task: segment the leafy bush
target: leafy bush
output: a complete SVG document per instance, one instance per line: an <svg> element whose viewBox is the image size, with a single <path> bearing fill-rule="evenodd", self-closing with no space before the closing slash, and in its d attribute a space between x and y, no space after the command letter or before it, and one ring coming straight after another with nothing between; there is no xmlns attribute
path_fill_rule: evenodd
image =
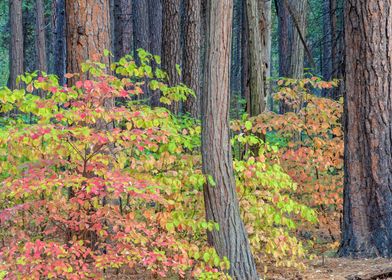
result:
<svg viewBox="0 0 392 280"><path fill-rule="evenodd" d="M71 73L65 76L74 80L74 86L60 86L55 76L33 73L19 77L26 84L25 89L11 91L6 88L0 89L0 106L3 115L0 132L0 237L0 271L5 279L27 279L43 277L55 279L101 279L108 273L141 273L147 271L162 277L176 275L180 277L206 279L222 279L230 264L225 257L221 258L206 243L206 230L219 230L219 225L205 220L202 189L206 179L201 173L200 130L199 122L185 116L175 117L166 108L150 108L139 101L146 79L151 90L162 92L161 102L165 104L184 99L193 92L183 85L169 87L166 83L166 74L154 65L159 65L160 58L139 50L139 64L129 55L109 67L96 61L89 61L82 66L84 73L81 77ZM234 136L232 142L237 151L246 150L234 159L237 186L243 218L250 237L253 252L259 264L302 267L300 260L306 256L304 246L292 233L316 219L315 211L306 206L301 191L305 188L288 166L297 164L295 160L285 160L294 146L291 142L282 147L263 141L260 134L270 130L278 133L279 116L266 114L253 119L233 122ZM36 95L36 91L44 91L46 96L44 100Z"/></svg>

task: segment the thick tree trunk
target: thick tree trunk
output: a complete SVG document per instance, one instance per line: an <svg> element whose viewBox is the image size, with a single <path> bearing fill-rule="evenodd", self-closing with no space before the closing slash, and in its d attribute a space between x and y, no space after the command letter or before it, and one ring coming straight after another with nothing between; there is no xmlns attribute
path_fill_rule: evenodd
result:
<svg viewBox="0 0 392 280"><path fill-rule="evenodd" d="M10 51L10 59L9 57L10 64L9 88L16 89L21 85L16 83L17 76L24 73L24 53L23 42L22 5L22 0L10 0L9 5L9 11L11 32Z"/></svg>
<svg viewBox="0 0 392 280"><path fill-rule="evenodd" d="M66 38L65 31L66 33L65 26L65 0L54 0L53 21L53 33L54 31L53 38L53 56L54 72L59 78L60 84L65 84L65 79L64 75L66 70Z"/></svg>
<svg viewBox="0 0 392 280"><path fill-rule="evenodd" d="M212 177L216 183L214 187L208 181L204 188L204 194L207 220L219 223L221 229L210 232L210 238L219 256L226 256L230 262L229 274L235 279L245 279L252 280L259 279L251 252L245 228L240 216L239 204L236 192L229 135L229 107L230 102L229 85L232 20L232 12L233 4L232 0L207 0L207 43L206 70L204 93L202 97L202 145L203 173Z"/></svg>
<svg viewBox="0 0 392 280"><path fill-rule="evenodd" d="M114 0L114 43L115 59L118 60L122 57L127 54L131 54L133 50L133 29L132 6L132 1L126 0Z"/></svg>
<svg viewBox="0 0 392 280"><path fill-rule="evenodd" d="M347 0L345 8L345 18L346 70L346 102L345 111L346 117L345 130L345 169L343 223L342 228L343 233L341 247L339 252L341 256L364 257L392 257L392 136L392 97L391 93L392 83L391 73L392 69L392 21L392 3L388 0L375 0L361 1Z"/></svg>
<svg viewBox="0 0 392 280"><path fill-rule="evenodd" d="M162 49L162 68L167 72L169 81L168 82L170 86L176 85L180 83L181 79L179 74L177 70L176 64L181 65L180 31L180 0L163 0L163 16ZM171 111L176 114L179 112L179 102L175 102L169 106Z"/></svg>
<svg viewBox="0 0 392 280"><path fill-rule="evenodd" d="M67 72L72 73L81 73L81 63L85 62L88 59L98 59L107 64L109 63L109 57L102 57L105 49L111 50L110 29L110 17L109 0L101 0L97 1L87 0L76 0L74 1L66 1L67 35ZM74 79L70 79L70 84L73 84Z"/></svg>
<svg viewBox="0 0 392 280"><path fill-rule="evenodd" d="M264 111L266 107L265 82L264 80L263 69L264 57L261 27L262 22L259 5L261 5L258 0L246 0L247 6L247 18L249 34L249 57L250 67L249 71L250 75L250 94L247 101L248 112L250 116L254 116L258 115Z"/></svg>
<svg viewBox="0 0 392 280"><path fill-rule="evenodd" d="M186 20L185 33L185 45L183 77L184 83L189 87L194 90L196 97L189 96L184 105L185 112L190 113L192 117L198 118L200 115L200 78L201 56L200 50L201 48L201 4L200 0L186 0L185 5Z"/></svg>

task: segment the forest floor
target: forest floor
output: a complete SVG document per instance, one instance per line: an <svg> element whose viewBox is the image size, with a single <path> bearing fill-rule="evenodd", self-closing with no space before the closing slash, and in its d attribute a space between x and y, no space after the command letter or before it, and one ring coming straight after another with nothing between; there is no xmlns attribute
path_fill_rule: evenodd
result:
<svg viewBox="0 0 392 280"><path fill-rule="evenodd" d="M288 280L293 279L302 280L365 280L388 279L392 279L392 259L384 259L380 258L376 259L357 259L335 258L326 258L322 259L320 258L314 260L308 264L308 268L303 272L284 270L280 270L274 271L272 276L266 279L281 280Z"/></svg>

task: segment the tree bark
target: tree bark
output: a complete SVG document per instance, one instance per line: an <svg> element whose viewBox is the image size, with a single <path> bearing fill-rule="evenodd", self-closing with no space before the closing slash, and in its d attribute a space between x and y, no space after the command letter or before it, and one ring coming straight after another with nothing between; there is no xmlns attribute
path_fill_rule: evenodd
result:
<svg viewBox="0 0 392 280"><path fill-rule="evenodd" d="M46 45L45 24L44 9L44 5L43 0L36 0L36 39L37 61L37 70L38 70L42 72L47 72L47 64ZM38 93L41 98L45 97L45 92L41 90Z"/></svg>
<svg viewBox="0 0 392 280"><path fill-rule="evenodd" d="M133 50L133 29L132 6L132 1L126 0L114 0L114 36L115 38L114 43L115 59L118 60L127 54L131 54Z"/></svg>
<svg viewBox="0 0 392 280"><path fill-rule="evenodd" d="M302 78L304 67L304 45L301 40L300 35L293 21L293 18L289 11L288 6L289 4L303 38L306 34L307 0L277 0L278 14L279 50L279 75L283 77L298 78Z"/></svg>
<svg viewBox="0 0 392 280"><path fill-rule="evenodd" d="M332 52L332 26L331 19L332 19L331 15L333 11L331 10L332 6L331 4L331 0L323 0L323 5L322 9L323 13L323 37L322 60L322 64L321 71L323 79L327 81L331 80L332 76L332 63L333 59ZM331 95L331 89L323 89L322 94L325 98Z"/></svg>
<svg viewBox="0 0 392 280"><path fill-rule="evenodd" d="M154 55L162 56L162 0L148 0L149 24L150 52ZM160 106L160 93L157 89L156 91L151 91L151 106ZM154 67L157 67L158 65L153 64Z"/></svg>
<svg viewBox="0 0 392 280"><path fill-rule="evenodd" d="M10 59L9 57L10 64L10 68L9 85L10 89L15 89L20 87L20 84L16 83L17 76L24 73L24 55L23 40L22 5L22 0L10 0L9 5L9 11L11 32L10 51Z"/></svg>
<svg viewBox="0 0 392 280"><path fill-rule="evenodd" d="M247 17L249 36L249 56L250 90L250 94L247 101L248 112L250 116L255 116L264 112L267 107L266 82L267 82L266 77L265 67L264 63L266 62L266 47L265 43L268 37L263 33L268 30L267 27L268 23L264 20L267 20L267 14L262 14L266 12L264 4L257 0L246 0L247 6Z"/></svg>
<svg viewBox="0 0 392 280"><path fill-rule="evenodd" d="M134 18L134 37L135 51L140 48L150 52L149 29L149 23L148 0L133 0L133 7L135 15Z"/></svg>
<svg viewBox="0 0 392 280"><path fill-rule="evenodd" d="M200 49L201 51L201 4L200 0L186 0L185 5L186 20L185 33L185 44L184 65L183 69L184 73L183 78L185 84L189 87L194 90L196 97L189 96L184 105L185 112L189 112L192 117L197 118L200 116L200 78L201 56Z"/></svg>
<svg viewBox="0 0 392 280"><path fill-rule="evenodd" d="M47 65L46 44L45 30L44 5L43 0L36 0L36 11L37 15L36 22L36 36L37 58L37 70L43 71L46 72L47 70Z"/></svg>
<svg viewBox="0 0 392 280"><path fill-rule="evenodd" d="M82 63L89 59L93 60L97 59L107 64L109 63L109 57L103 57L104 49L111 50L110 29L110 17L109 0L101 0L97 1L87 0L75 0L73 1L66 1L67 39L67 72L72 73L81 73L81 63ZM70 79L69 82L72 86L74 79Z"/></svg>
<svg viewBox="0 0 392 280"><path fill-rule="evenodd" d="M365 257L392 257L392 251L392 136L392 97L391 93L392 83L391 73L392 69L392 24L390 20L392 16L392 3L388 0L375 0L361 1L347 0L345 6L346 81L345 120L345 158L344 162L345 170L342 240L339 252L340 256Z"/></svg>
<svg viewBox="0 0 392 280"><path fill-rule="evenodd" d="M271 8L272 4L272 0L261 0L258 5L259 9L260 23L260 29L262 41L262 46L263 68L263 76L265 97L267 104L271 96L271 87L270 83L271 71L271 58L272 36L272 10ZM268 111L268 106L266 108Z"/></svg>
<svg viewBox="0 0 392 280"><path fill-rule="evenodd" d="M64 75L66 70L66 36L65 31L66 33L65 26L65 0L54 0L53 18L53 33L54 31L53 38L53 53L54 57L53 61L54 65L54 72L59 78L60 85L66 83Z"/></svg>
<svg viewBox="0 0 392 280"><path fill-rule="evenodd" d="M278 25L279 39L279 75L282 77L286 77L298 79L302 78L304 70L304 63L305 43L303 40L306 34L307 0L276 0L277 2ZM282 114L293 110L286 102L281 101L279 111Z"/></svg>
<svg viewBox="0 0 392 280"><path fill-rule="evenodd" d="M232 12L233 4L232 0L207 0L207 52L205 65L206 69L204 91L202 98L202 146L203 174L212 176L216 186L212 186L210 180L204 185L204 195L207 220L219 223L221 229L210 232L210 239L220 257L226 256L230 262L229 274L235 279L259 279L251 252L245 227L241 219L233 172L232 158L229 134L229 108L230 102L229 85L232 21Z"/></svg>
<svg viewBox="0 0 392 280"><path fill-rule="evenodd" d="M181 80L180 76L178 73L176 65L181 65L180 31L180 0L163 0L163 16L162 49L162 68L167 72L168 76L168 82L170 86L173 86L179 84ZM174 102L168 108L175 114L179 113L179 102Z"/></svg>
<svg viewBox="0 0 392 280"><path fill-rule="evenodd" d="M250 76L249 69L250 71L249 50L249 29L247 11L246 1L242 1L242 28L241 49L242 47L241 54L241 60L242 64L241 68L241 90L242 96L247 102L246 105L247 105L246 110L248 113L250 110L250 102L247 101L250 99Z"/></svg>
<svg viewBox="0 0 392 280"><path fill-rule="evenodd" d="M149 21L150 28L149 26L150 37L149 35L150 41L150 50L152 54L156 55L161 56L162 50L162 0L148 0L149 18L150 23Z"/></svg>

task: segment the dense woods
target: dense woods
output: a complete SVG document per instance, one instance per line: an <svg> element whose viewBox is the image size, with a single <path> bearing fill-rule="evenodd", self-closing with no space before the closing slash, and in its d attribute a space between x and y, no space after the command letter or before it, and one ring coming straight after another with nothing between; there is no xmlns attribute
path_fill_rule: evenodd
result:
<svg viewBox="0 0 392 280"><path fill-rule="evenodd" d="M392 173L391 64L392 48L389 42L391 30L391 1L294 0L1 0L0 10L0 279L336 279L376 279L392 275L392 268L378 259L367 266L368 258L392 258ZM358 259L372 271L359 270L351 258ZM333 268L327 263L338 263L339 268Z"/></svg>

